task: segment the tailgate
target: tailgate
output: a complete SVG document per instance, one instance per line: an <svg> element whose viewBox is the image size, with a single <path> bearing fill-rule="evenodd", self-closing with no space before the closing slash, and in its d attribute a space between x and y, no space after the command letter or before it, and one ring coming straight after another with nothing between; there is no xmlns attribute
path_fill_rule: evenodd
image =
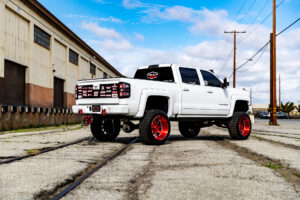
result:
<svg viewBox="0 0 300 200"><path fill-rule="evenodd" d="M119 98L118 93L120 89L119 86L119 81L111 81L107 80L105 81L101 81L82 83L79 82L75 90L76 103L77 105L90 104L88 105L95 104L118 104L119 102Z"/></svg>

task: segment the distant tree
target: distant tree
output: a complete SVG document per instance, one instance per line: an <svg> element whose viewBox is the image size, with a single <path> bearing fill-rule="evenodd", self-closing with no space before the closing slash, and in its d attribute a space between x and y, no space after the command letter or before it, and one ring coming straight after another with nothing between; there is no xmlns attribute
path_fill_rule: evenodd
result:
<svg viewBox="0 0 300 200"><path fill-rule="evenodd" d="M296 107L293 102L287 102L286 104L282 104L281 102L281 111L282 111L288 114L289 118L290 118L290 114L289 113L295 109Z"/></svg>
<svg viewBox="0 0 300 200"><path fill-rule="evenodd" d="M296 109L298 110L299 113L300 111L300 103L297 107L296 105Z"/></svg>

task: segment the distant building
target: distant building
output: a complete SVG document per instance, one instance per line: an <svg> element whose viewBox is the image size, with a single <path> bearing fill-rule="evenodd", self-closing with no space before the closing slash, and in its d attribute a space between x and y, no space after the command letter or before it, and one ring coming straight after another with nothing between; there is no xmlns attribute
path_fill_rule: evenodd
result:
<svg viewBox="0 0 300 200"><path fill-rule="evenodd" d="M84 42L59 20L36 0L0 0L0 100L0 104L5 105L23 105L41 107L69 108L75 103L74 88L78 79L116 77L122 75L103 58Z"/></svg>
<svg viewBox="0 0 300 200"><path fill-rule="evenodd" d="M253 104L252 107L253 114L254 113L262 111L268 111L269 105L267 104Z"/></svg>

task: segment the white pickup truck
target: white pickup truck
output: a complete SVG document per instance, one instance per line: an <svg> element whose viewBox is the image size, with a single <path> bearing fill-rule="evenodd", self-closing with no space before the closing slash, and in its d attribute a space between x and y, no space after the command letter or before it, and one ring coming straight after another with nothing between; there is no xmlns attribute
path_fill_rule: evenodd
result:
<svg viewBox="0 0 300 200"><path fill-rule="evenodd" d="M220 127L228 128L230 136L234 139L247 139L251 132L251 122L248 114L250 97L249 92L241 89L230 88L226 78L222 82L215 76L213 72L196 68L182 66L171 64L152 65L139 68L136 72L134 78L117 78L103 79L81 80L77 82L76 89L76 105L72 106L73 112L86 115L87 121L91 123L91 132L96 139L107 141L114 140L118 135L121 128L128 133L138 128L141 141L146 144L163 144L167 139L171 131L170 120L178 121L179 129L181 134L186 137L195 137L199 134L201 127L216 125ZM139 125L135 124L130 120L139 120Z"/></svg>

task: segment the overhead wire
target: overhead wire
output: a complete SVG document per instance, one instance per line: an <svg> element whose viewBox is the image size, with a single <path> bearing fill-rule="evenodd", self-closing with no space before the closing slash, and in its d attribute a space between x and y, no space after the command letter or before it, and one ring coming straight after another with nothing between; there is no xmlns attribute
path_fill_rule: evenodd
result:
<svg viewBox="0 0 300 200"><path fill-rule="evenodd" d="M243 64L236 68L236 71L241 68L243 67L255 57L259 54L259 52L263 51L270 42L270 39L266 44L261 47L257 52L248 59L247 60L247 61L243 63ZM300 16L299 18L295 20L295 21L290 24L285 28L283 30L276 34L276 38L278 36L290 28L294 25L299 21L300 21ZM230 77L234 74L232 72L232 75Z"/></svg>
<svg viewBox="0 0 300 200"><path fill-rule="evenodd" d="M246 13L242 19L240 23L244 23L243 22L245 18L245 15L246 17L249 13L251 9L252 9L256 2L256 0L254 0L248 9Z"/></svg>
<svg viewBox="0 0 300 200"><path fill-rule="evenodd" d="M248 36L250 36L259 29L262 24L264 24L269 17L273 15L272 14L273 12L271 11L256 27L243 38L239 41L236 43L239 44L248 38L250 37ZM277 6L276 4L276 8L278 8L287 0L282 0Z"/></svg>
<svg viewBox="0 0 300 200"><path fill-rule="evenodd" d="M259 9L259 13L258 11L255 17L251 22L250 24L253 24L261 14L269 2L269 0L266 0L264 4L260 10Z"/></svg>
<svg viewBox="0 0 300 200"><path fill-rule="evenodd" d="M235 15L234 19L236 19L241 12L244 7L246 4L247 0L244 0L241 5L238 11ZM220 72L221 72L229 60L229 59L231 56L233 52L233 47L231 51L228 56L229 57L227 57L225 62L219 71L218 75ZM211 63L213 59L211 59L210 62ZM226 28L227 29L229 26L226 27Z"/></svg>

